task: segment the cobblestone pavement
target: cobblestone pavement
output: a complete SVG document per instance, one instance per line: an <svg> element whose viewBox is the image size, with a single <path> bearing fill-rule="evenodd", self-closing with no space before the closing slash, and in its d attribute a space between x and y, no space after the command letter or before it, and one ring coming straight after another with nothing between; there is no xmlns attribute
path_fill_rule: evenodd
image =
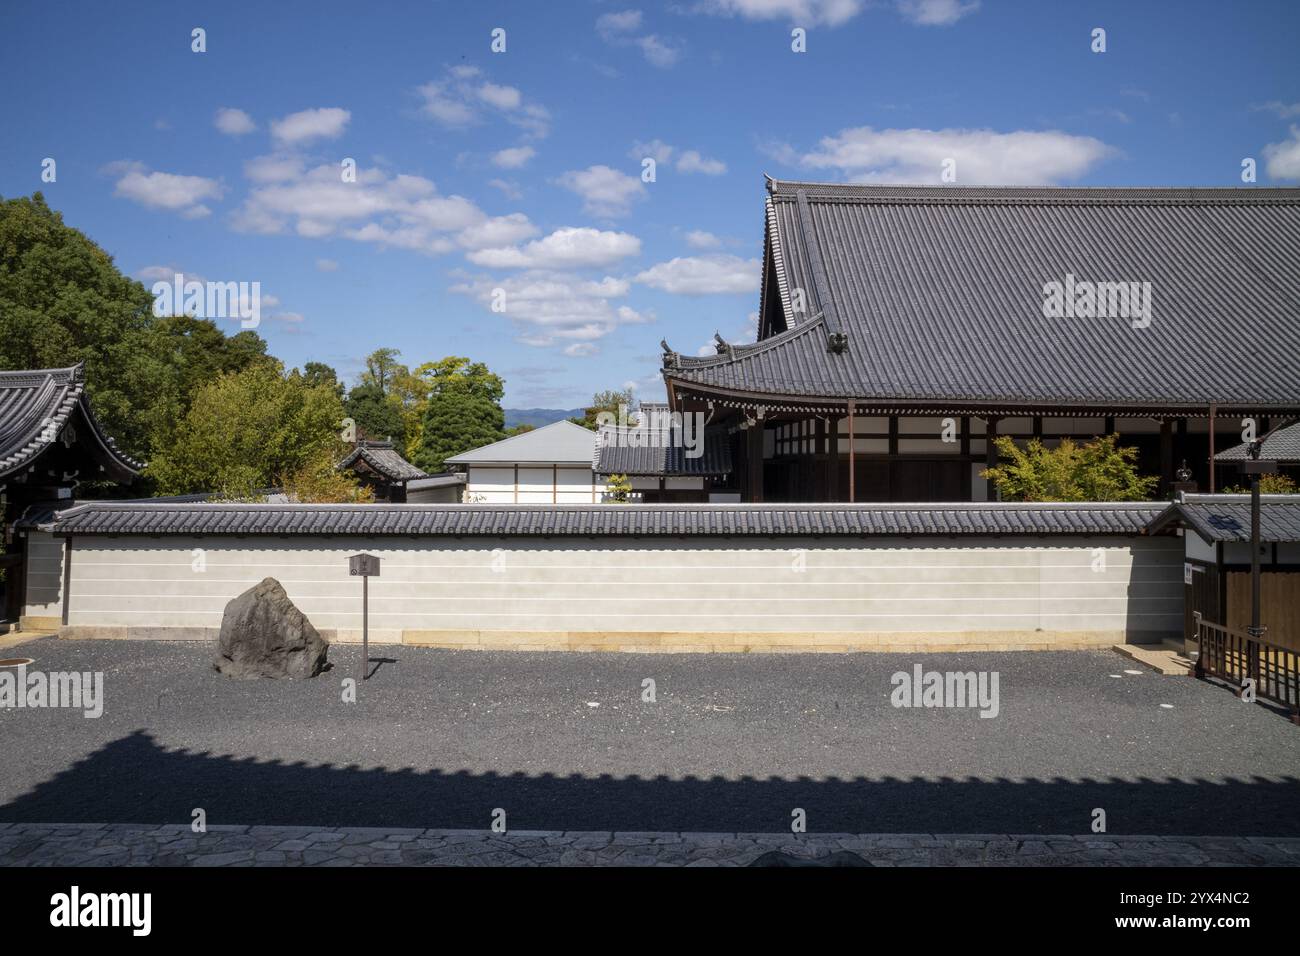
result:
<svg viewBox="0 0 1300 956"><path fill-rule="evenodd" d="M556 831L515 831L503 834L464 830L266 826L213 826L199 835L187 825L0 824L0 866L353 866L376 865L495 866L745 866L767 852L776 851L807 860L845 851L875 866L1181 866L1300 865L1300 838L1285 838L1037 835L813 834L796 836L787 834Z"/></svg>

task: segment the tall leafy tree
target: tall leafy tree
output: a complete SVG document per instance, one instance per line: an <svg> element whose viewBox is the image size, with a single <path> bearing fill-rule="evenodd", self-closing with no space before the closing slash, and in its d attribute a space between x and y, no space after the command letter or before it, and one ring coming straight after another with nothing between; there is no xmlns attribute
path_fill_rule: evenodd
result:
<svg viewBox="0 0 1300 956"><path fill-rule="evenodd" d="M142 458L151 453L150 429L158 425L164 413L154 411L157 398L172 394L166 362L152 349L152 296L142 284L121 274L108 254L81 232L64 224L60 214L50 209L39 191L32 196L0 201L0 367L11 369L61 367L85 361L87 388L100 421L126 452Z"/></svg>
<svg viewBox="0 0 1300 956"><path fill-rule="evenodd" d="M504 382L483 364L464 357L450 356L439 361L422 365L415 371L428 384L428 397L422 423L420 442L413 459L415 464L429 472L443 471L446 458L504 438L504 413L500 405L504 392Z"/></svg>
<svg viewBox="0 0 1300 956"><path fill-rule="evenodd" d="M631 388L621 390L608 390L595 393L589 406L584 409L584 415L580 418L571 418L570 421L595 431L598 427L598 417L602 412L609 413L616 421L621 407L629 412L632 408L633 402L633 394Z"/></svg>
<svg viewBox="0 0 1300 956"><path fill-rule="evenodd" d="M361 375L361 383L376 387L381 395L388 396L395 377L407 371L398 361L401 351L391 348L379 348L366 357L366 369Z"/></svg>
<svg viewBox="0 0 1300 956"><path fill-rule="evenodd" d="M339 381L336 370L332 367L325 363L311 361L304 364L302 373L305 383L311 386L326 384L335 390L340 399L343 399L345 390L343 384Z"/></svg>
<svg viewBox="0 0 1300 956"><path fill-rule="evenodd" d="M1138 451L1135 447L1117 445L1118 435L1113 434L1081 444L1065 438L1054 448L1049 448L1037 439L1030 440L1023 450L1009 436L998 436L994 442L1001 458L998 465L983 472L983 476L992 482L1004 499L1023 501L1104 501L1147 500L1156 491L1157 477L1139 475L1136 466Z"/></svg>
<svg viewBox="0 0 1300 956"><path fill-rule="evenodd" d="M174 442L149 464L148 471L163 494L209 492L231 497L247 497L260 488L285 484L307 469L319 473L322 458L338 461L343 451L338 432L345 414L336 392L327 384L308 385L297 370L286 375L278 362L253 364L238 372L222 374L196 391L188 411L177 427Z"/></svg>
<svg viewBox="0 0 1300 956"><path fill-rule="evenodd" d="M359 434L372 439L384 439L391 438L398 449L405 448L405 423L400 405L383 395L376 384L364 383L356 386L349 392L345 405L346 414L357 424Z"/></svg>

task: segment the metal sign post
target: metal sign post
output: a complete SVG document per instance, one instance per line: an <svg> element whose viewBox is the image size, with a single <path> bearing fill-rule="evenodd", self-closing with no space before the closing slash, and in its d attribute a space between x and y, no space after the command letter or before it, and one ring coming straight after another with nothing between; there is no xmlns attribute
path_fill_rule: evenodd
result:
<svg viewBox="0 0 1300 956"><path fill-rule="evenodd" d="M368 576L378 576L380 572L380 559L376 556L365 554L358 554L349 557L349 571L351 576L361 576L363 581L363 595L362 622L363 644L361 662L361 681L368 679L369 666L368 643Z"/></svg>

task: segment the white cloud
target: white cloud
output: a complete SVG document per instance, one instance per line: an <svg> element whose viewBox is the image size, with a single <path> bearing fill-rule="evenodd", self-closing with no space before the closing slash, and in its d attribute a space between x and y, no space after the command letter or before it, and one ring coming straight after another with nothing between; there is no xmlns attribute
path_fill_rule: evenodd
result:
<svg viewBox="0 0 1300 956"><path fill-rule="evenodd" d="M523 245L480 249L467 254L466 259L485 268L524 269L566 269L603 267L617 261L640 253L641 243L637 237L624 232L606 231L583 227L568 227L554 230L550 235Z"/></svg>
<svg viewBox="0 0 1300 956"><path fill-rule="evenodd" d="M336 260L325 258L320 258L316 260L315 265L318 271L325 272L336 272L339 268L339 264Z"/></svg>
<svg viewBox="0 0 1300 956"><path fill-rule="evenodd" d="M1281 119L1289 119L1300 116L1300 102L1292 103L1286 103L1276 100L1261 104L1255 104L1251 106L1251 111L1266 111L1275 113Z"/></svg>
<svg viewBox="0 0 1300 956"><path fill-rule="evenodd" d="M851 180L863 182L940 182L945 160L954 159L958 184L1048 184L1077 179L1116 151L1095 138L1056 131L1018 131L1002 133L986 129L898 129L876 130L870 127L849 128L821 140L817 149L801 155L789 148L776 152L779 158L812 169L830 169Z"/></svg>
<svg viewBox="0 0 1300 956"><path fill-rule="evenodd" d="M668 165L676 155L675 168L683 174L698 173L709 175L722 175L728 170L725 163L714 158L703 156L699 151L692 149L681 150L658 139L647 142L635 142L629 154L633 158L639 160L652 157L658 165Z"/></svg>
<svg viewBox="0 0 1300 956"><path fill-rule="evenodd" d="M1266 162L1266 172L1271 179L1284 180L1300 180L1300 127L1290 126L1290 138L1281 142L1267 145L1262 149Z"/></svg>
<svg viewBox="0 0 1300 956"><path fill-rule="evenodd" d="M521 146L502 149L494 154L492 158L493 164L503 169L515 169L524 166L536 155L536 151L530 146Z"/></svg>
<svg viewBox="0 0 1300 956"><path fill-rule="evenodd" d="M256 125L249 115L242 110L235 108L222 107L216 111L214 122L215 127L224 134L238 137L252 132L256 129Z"/></svg>
<svg viewBox="0 0 1300 956"><path fill-rule="evenodd" d="M665 69L670 68L678 62L681 56L681 49L672 41L652 34L636 38L635 43L641 50L646 60L654 66Z"/></svg>
<svg viewBox="0 0 1300 956"><path fill-rule="evenodd" d="M703 230L692 230L686 234L685 238L688 245L696 249L714 249L721 246L722 240L714 234Z"/></svg>
<svg viewBox="0 0 1300 956"><path fill-rule="evenodd" d="M480 99L498 109L509 111L517 109L522 105L522 95L517 88L485 82L479 87L477 92Z"/></svg>
<svg viewBox="0 0 1300 956"><path fill-rule="evenodd" d="M646 191L640 179L604 165L594 165L584 170L567 171L557 180L558 184L581 196L584 201L584 210L592 215L609 217L625 215L629 212L633 201L645 198Z"/></svg>
<svg viewBox="0 0 1300 956"><path fill-rule="evenodd" d="M735 16L753 20L766 20L783 19L802 27L825 25L833 27L841 25L859 14L866 5L864 0L704 0L695 7L702 12L720 15Z"/></svg>
<svg viewBox="0 0 1300 956"><path fill-rule="evenodd" d="M132 200L148 207L176 212L187 218L198 218L209 215L211 210L203 201L220 199L225 189L217 180L203 177L151 171L141 163L127 161L110 164L105 171L119 176L115 186L115 195Z"/></svg>
<svg viewBox="0 0 1300 956"><path fill-rule="evenodd" d="M722 161L712 158L702 156L697 150L687 150L680 155L675 165L677 170L684 173L701 173L707 175L723 175L728 167Z"/></svg>
<svg viewBox="0 0 1300 956"><path fill-rule="evenodd" d="M514 200L522 200L523 194L517 182L496 178L488 181L488 185L500 191L508 198Z"/></svg>
<svg viewBox="0 0 1300 956"><path fill-rule="evenodd" d="M321 108L306 110L291 114L277 120L272 120L270 126L273 138L280 143L287 145L297 145L317 139L334 139L342 134L350 120L351 115L349 111L339 108Z"/></svg>
<svg viewBox="0 0 1300 956"><path fill-rule="evenodd" d="M523 213L515 213L486 220L464 228L457 236L457 240L464 246L472 249L499 248L516 244L537 234L539 231Z"/></svg>
<svg viewBox="0 0 1300 956"><path fill-rule="evenodd" d="M678 41L658 35L641 33L643 16L640 10L626 10L621 12L602 14L596 21L596 31L606 43L616 46L634 46L640 49L647 62L659 68L672 68L681 57L681 46Z"/></svg>
<svg viewBox="0 0 1300 956"><path fill-rule="evenodd" d="M640 29L642 22L642 13L638 10L627 10L621 12L604 14L597 18L596 29L603 38L607 39L634 32Z"/></svg>
<svg viewBox="0 0 1300 956"><path fill-rule="evenodd" d="M503 278L486 276L466 277L451 287L452 292L469 296L489 311L496 302L504 303L504 315L519 327L518 342L536 347L566 345L567 354L591 354L595 349L594 343L624 325L653 321L653 317L613 301L624 298L630 290L629 281L607 276L597 280L582 278L569 273L546 270L532 270ZM572 348L581 344L586 348Z"/></svg>
<svg viewBox="0 0 1300 956"><path fill-rule="evenodd" d="M953 24L965 16L978 10L980 6L979 0L964 2L960 0L898 0L897 7L904 19L916 25L929 26L945 26Z"/></svg>
<svg viewBox="0 0 1300 956"><path fill-rule="evenodd" d="M744 260L733 255L714 255L697 257L679 257L656 265L635 276L637 282L674 294L695 295L745 293L758 291L761 265L757 259Z"/></svg>
<svg viewBox="0 0 1300 956"><path fill-rule="evenodd" d="M448 68L442 78L419 86L416 90L422 101L421 112L445 127L464 128L483 121L485 108L537 138L544 138L549 132L550 113L545 107L527 100L518 88L485 80L481 69L471 66L464 65Z"/></svg>
<svg viewBox="0 0 1300 956"><path fill-rule="evenodd" d="M244 175L252 181L262 183L281 182L301 177L304 171L304 164L301 157L288 154L272 154L252 158L244 163Z"/></svg>
<svg viewBox="0 0 1300 956"><path fill-rule="evenodd" d="M438 194L434 183L424 177L389 173L373 168L358 168L355 182L343 182L338 166L325 164L291 178L275 177L253 189L232 217L232 225L238 232L279 233L291 228L305 238L341 237L437 255L463 248L510 244L536 234L536 230L522 213L492 218L464 196Z"/></svg>

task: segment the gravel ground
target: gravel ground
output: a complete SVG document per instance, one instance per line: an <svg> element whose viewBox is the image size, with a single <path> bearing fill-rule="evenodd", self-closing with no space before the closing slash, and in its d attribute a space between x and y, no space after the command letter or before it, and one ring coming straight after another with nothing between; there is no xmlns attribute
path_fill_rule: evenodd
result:
<svg viewBox="0 0 1300 956"><path fill-rule="evenodd" d="M1266 707L1242 703L1220 686L1152 673L1110 651L907 655L649 655L448 651L388 646L371 648L378 667L353 704L342 701L341 679L356 674L359 647L332 648L336 668L311 682L231 681L210 670L211 648L194 643L42 640L6 650L5 655L34 657L33 671L103 671L106 705L99 720L71 710L0 709L5 772L0 775L0 822L186 824L200 807L210 825L355 826L486 830L499 807L512 830L789 832L793 811L803 809L811 833L1089 834L1094 808L1104 809L1110 834L1300 836L1300 729ZM890 706L891 676L920 662L926 670L986 670L999 674L1000 714L989 720L968 709L903 709ZM646 678L655 681L656 702L641 700Z"/></svg>

